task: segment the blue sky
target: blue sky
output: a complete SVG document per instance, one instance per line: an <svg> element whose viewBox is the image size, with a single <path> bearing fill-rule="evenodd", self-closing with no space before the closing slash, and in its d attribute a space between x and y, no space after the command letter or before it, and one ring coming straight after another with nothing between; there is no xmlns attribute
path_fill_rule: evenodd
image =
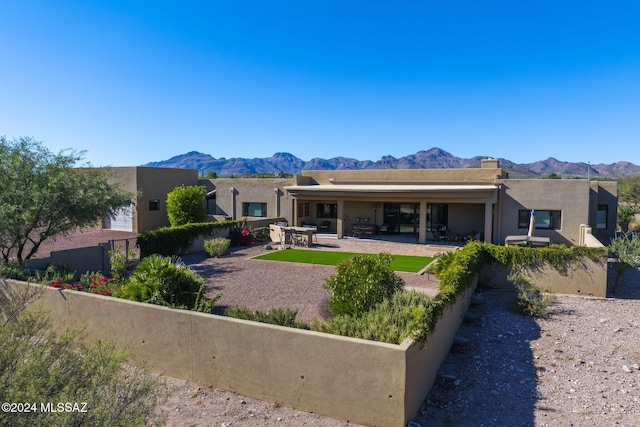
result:
<svg viewBox="0 0 640 427"><path fill-rule="evenodd" d="M553 157L565 161L600 163L628 161L640 166L640 2L634 1L484 1L317 2L269 1L73 1L3 0L0 4L0 134L9 137L32 136L54 151L66 148L86 151L85 159L96 166L138 165L193 151L224 157L268 157L277 152L289 152L304 160L342 156L374 161L385 155L400 157L437 146L459 157L490 156L526 163Z"/></svg>

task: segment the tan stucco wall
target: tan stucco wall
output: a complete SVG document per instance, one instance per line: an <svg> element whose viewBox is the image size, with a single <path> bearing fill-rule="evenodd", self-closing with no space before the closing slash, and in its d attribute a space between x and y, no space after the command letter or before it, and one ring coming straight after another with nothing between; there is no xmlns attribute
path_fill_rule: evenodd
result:
<svg viewBox="0 0 640 427"><path fill-rule="evenodd" d="M198 171L194 169L160 168L143 167L137 167L137 189L140 193L136 205L138 232L142 232L152 230L170 225L167 214L166 204L167 194L182 185L188 186L205 185L198 180ZM149 200L159 200L159 210L155 211L149 211Z"/></svg>
<svg viewBox="0 0 640 427"><path fill-rule="evenodd" d="M54 321L66 326L85 323L89 339L111 340L128 349L130 364L139 365L146 362L155 372L230 391L277 404L355 423L374 426L404 426L415 414L432 385L441 362L448 350L468 302L465 298L439 322L435 333L423 348L406 342L402 345L394 345L288 328L134 302L80 292L45 288L43 300ZM0 302L27 284L23 282L6 280L0 288Z"/></svg>
<svg viewBox="0 0 640 427"><path fill-rule="evenodd" d="M499 239L497 243L503 244L505 237L512 235L527 235L527 228L518 228L518 210L560 210L562 214L562 221L561 230L535 230L535 235L541 237L549 237L552 243L575 245L579 242L581 224L589 224L589 199L590 185L588 180L577 180L524 179L520 180L502 180L499 208Z"/></svg>
<svg viewBox="0 0 640 427"><path fill-rule="evenodd" d="M502 175L502 169L498 168L465 168L461 169L378 169L356 170L308 170L302 171L302 176L310 178L312 183L321 184L329 184L331 179L338 181L346 180L375 182L382 181L386 181L390 183L394 181L425 181L440 182L459 181L462 183L472 181L480 181L493 182ZM305 185L301 181L300 185Z"/></svg>
<svg viewBox="0 0 640 427"><path fill-rule="evenodd" d="M87 271L94 272L99 271L109 275L111 268L110 261L108 253L111 248L110 244L106 242L96 246L56 251L51 252L49 257L43 258L33 258L26 261L26 266L30 269L43 270L51 264L61 264L66 266L73 272L75 272L75 278L79 279L82 274Z"/></svg>
<svg viewBox="0 0 640 427"><path fill-rule="evenodd" d="M520 272L539 290L562 294L571 294L606 298L607 294L607 286L608 266L604 258L601 263L585 259L577 265L562 271L557 270L547 265L539 267L526 269ZM480 282L494 286L505 287L511 287L507 278L511 271L511 266L504 266L498 263L485 264L479 278Z"/></svg>
<svg viewBox="0 0 640 427"><path fill-rule="evenodd" d="M233 217L235 212L235 219L242 219L242 209L243 203L267 203L267 216L271 218L278 217L288 217L289 202L282 187L294 184L294 179L276 178L218 178L210 180L211 185L216 189L216 212L209 212L213 214L222 215ZM236 190L232 193L231 188Z"/></svg>
<svg viewBox="0 0 640 427"><path fill-rule="evenodd" d="M109 181L119 183L124 190L133 194L133 232L140 233L170 225L167 217L166 202L167 194L179 186L205 185L198 180L198 171L193 169L138 167L111 167ZM149 200L158 200L160 209L156 211L149 211Z"/></svg>

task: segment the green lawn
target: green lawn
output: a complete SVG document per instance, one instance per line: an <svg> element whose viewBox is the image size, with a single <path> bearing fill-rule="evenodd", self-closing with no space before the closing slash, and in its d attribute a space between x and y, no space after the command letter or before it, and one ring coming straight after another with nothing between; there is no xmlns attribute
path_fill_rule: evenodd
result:
<svg viewBox="0 0 640 427"><path fill-rule="evenodd" d="M279 261L329 265L336 266L346 259L351 258L358 253L310 250L286 249L274 251L257 257L255 259ZM433 260L431 257L415 256L393 255L393 260L391 266L394 271L411 272L418 272Z"/></svg>

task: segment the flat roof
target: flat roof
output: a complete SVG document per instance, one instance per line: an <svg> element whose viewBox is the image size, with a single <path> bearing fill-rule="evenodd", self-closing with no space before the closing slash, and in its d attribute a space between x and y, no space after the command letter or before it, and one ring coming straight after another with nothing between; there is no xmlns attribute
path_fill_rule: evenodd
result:
<svg viewBox="0 0 640 427"><path fill-rule="evenodd" d="M319 185L285 186L284 189L293 192L372 192L380 193L381 192L466 192L489 191L497 191L499 187L495 184L481 185L466 185L462 184L458 185L453 184L447 185L437 185L433 184L425 185L369 185L365 184L361 185L323 184Z"/></svg>

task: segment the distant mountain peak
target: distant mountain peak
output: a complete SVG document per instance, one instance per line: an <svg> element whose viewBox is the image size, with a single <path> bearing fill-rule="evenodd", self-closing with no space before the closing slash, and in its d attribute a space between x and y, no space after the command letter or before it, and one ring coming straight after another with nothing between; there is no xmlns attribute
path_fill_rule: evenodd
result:
<svg viewBox="0 0 640 427"><path fill-rule="evenodd" d="M167 160L149 163L144 166L198 169L203 175L213 170L220 177L235 175L284 172L290 174L300 174L302 170L351 170L374 169L434 169L479 167L481 159L492 158L487 156L476 156L470 159L460 158L438 147L434 147L427 150L421 150L413 154L398 158L388 155L382 156L379 161L361 160L340 156L327 159L313 158L309 161L303 161L291 153L277 152L268 158L222 158L216 159L210 155L195 151L175 156ZM508 172L511 178L539 178L554 174L567 178L575 177L610 178L640 174L640 166L627 162L619 162L612 164L593 164L564 162L551 157L544 160L526 164L517 164L505 159L500 159L501 167Z"/></svg>

